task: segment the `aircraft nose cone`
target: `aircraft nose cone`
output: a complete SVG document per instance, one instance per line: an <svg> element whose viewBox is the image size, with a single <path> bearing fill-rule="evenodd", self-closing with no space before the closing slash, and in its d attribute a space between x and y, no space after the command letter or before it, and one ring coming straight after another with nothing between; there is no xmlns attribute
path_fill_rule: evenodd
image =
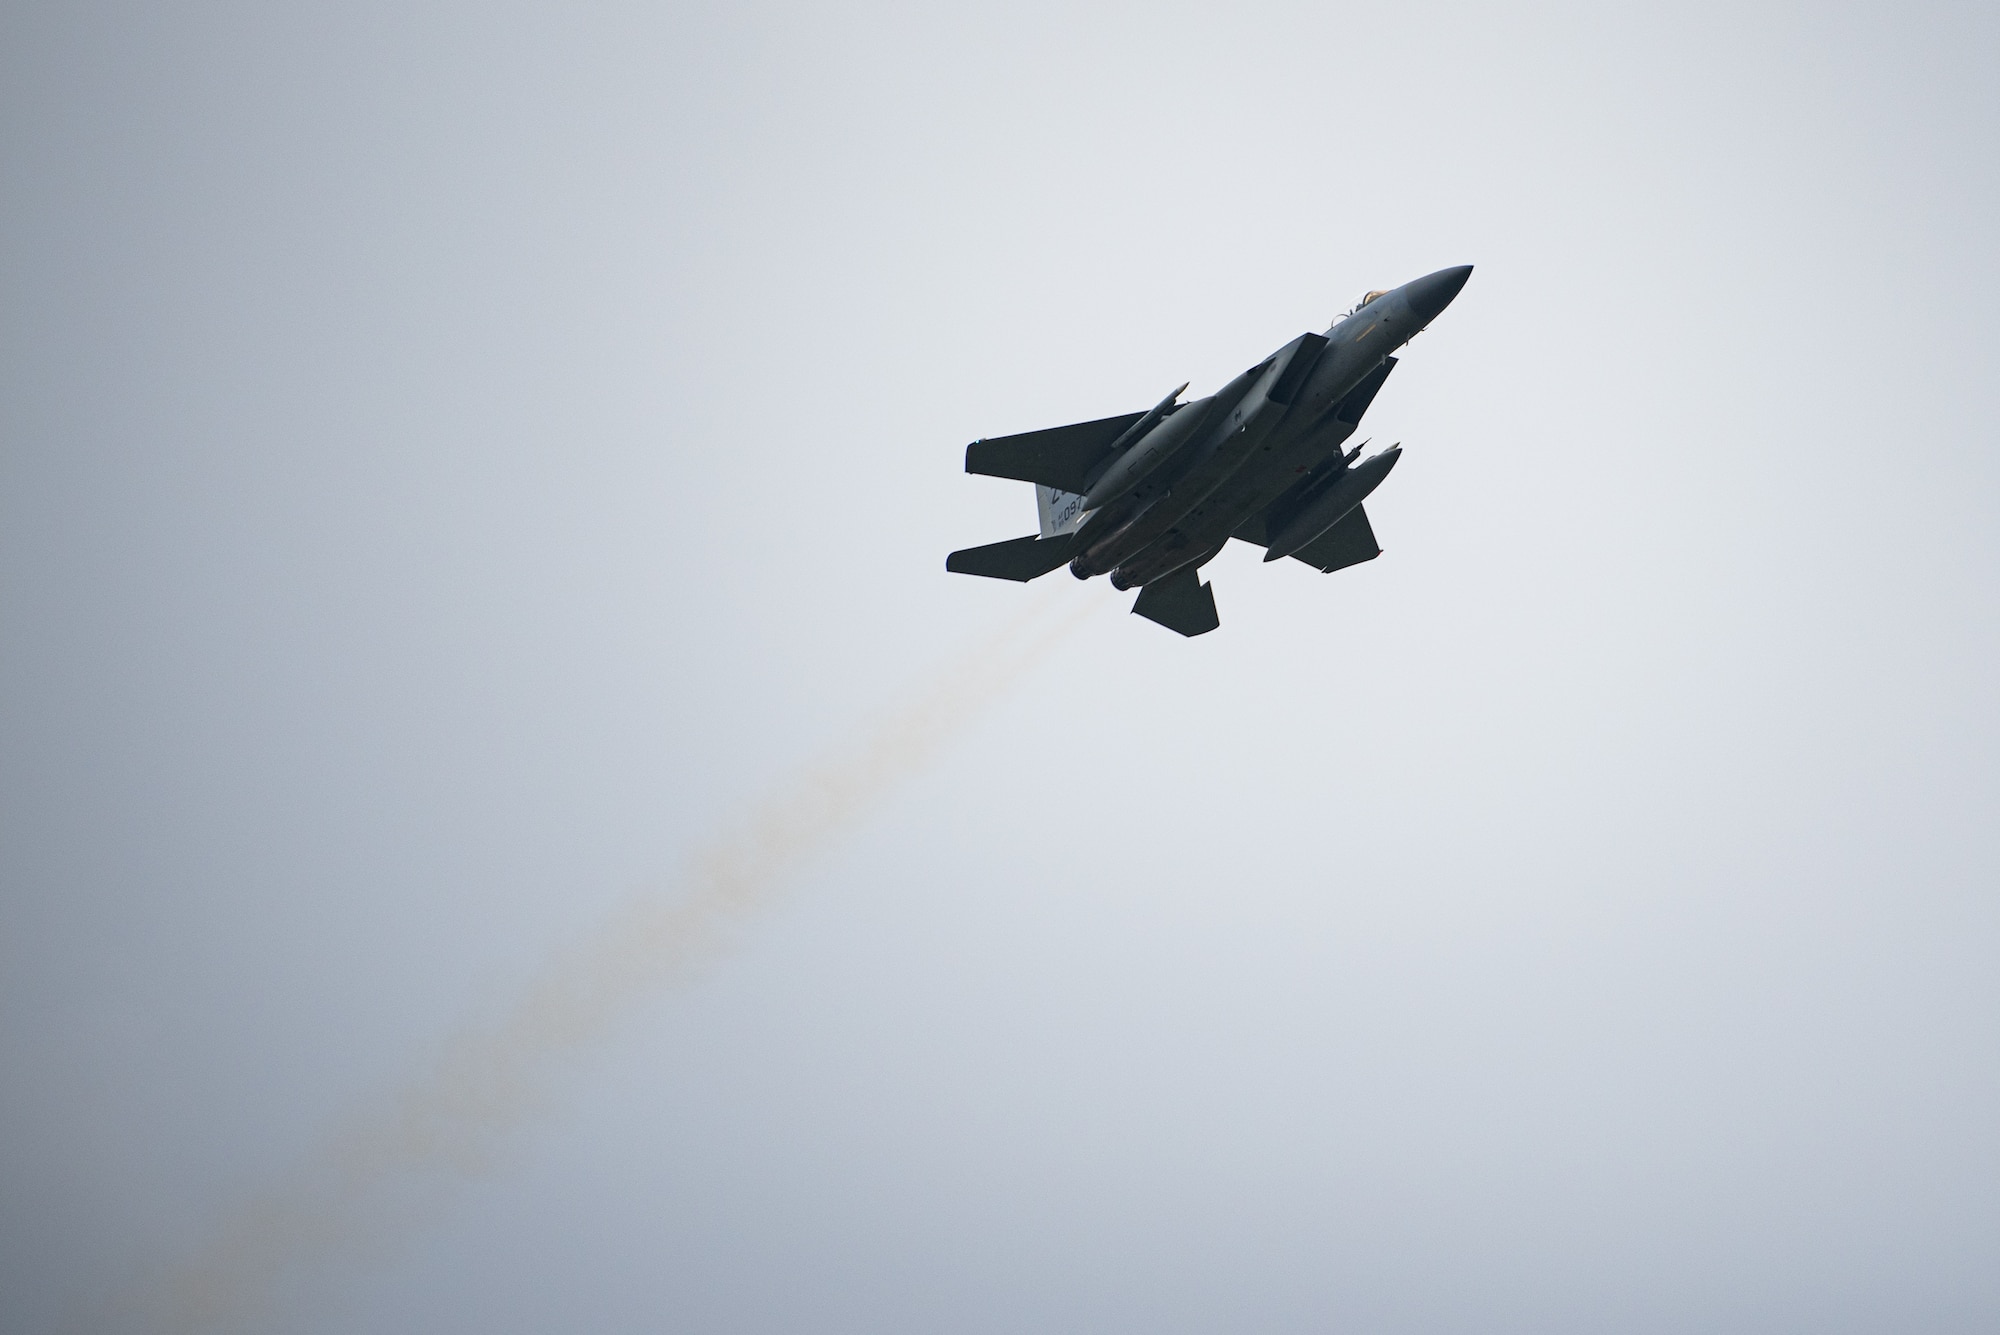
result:
<svg viewBox="0 0 2000 1335"><path fill-rule="evenodd" d="M1403 288L1404 294L1419 326L1427 325L1450 304L1466 283L1473 270L1473 266L1466 265L1441 270L1412 281Z"/></svg>

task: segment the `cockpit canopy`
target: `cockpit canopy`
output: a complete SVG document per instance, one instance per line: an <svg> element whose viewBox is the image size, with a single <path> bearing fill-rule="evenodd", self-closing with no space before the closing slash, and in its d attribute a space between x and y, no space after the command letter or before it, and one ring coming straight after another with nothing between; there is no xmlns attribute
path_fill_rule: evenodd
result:
<svg viewBox="0 0 2000 1335"><path fill-rule="evenodd" d="M1364 294L1347 314L1351 315L1358 312L1379 298L1387 295L1390 290L1384 289L1371 290Z"/></svg>

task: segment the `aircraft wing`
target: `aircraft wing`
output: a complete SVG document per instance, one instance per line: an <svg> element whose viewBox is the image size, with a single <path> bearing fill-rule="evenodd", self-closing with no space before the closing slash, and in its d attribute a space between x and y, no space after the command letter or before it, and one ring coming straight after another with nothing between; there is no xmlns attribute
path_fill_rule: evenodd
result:
<svg viewBox="0 0 2000 1335"><path fill-rule="evenodd" d="M1382 364L1332 409L1330 415L1338 420L1357 425L1399 360L1392 356L1385 358Z"/></svg>
<svg viewBox="0 0 2000 1335"><path fill-rule="evenodd" d="M976 441L967 447L966 472L1025 481L1073 493L1087 493L1092 474L1108 450L1123 432L1145 415L1141 412L1013 435Z"/></svg>
<svg viewBox="0 0 2000 1335"><path fill-rule="evenodd" d="M1292 557L1327 573L1376 558L1381 551L1363 506L1357 506L1326 532L1294 553Z"/></svg>
<svg viewBox="0 0 2000 1335"><path fill-rule="evenodd" d="M1328 573L1375 558L1381 552L1364 508L1359 505L1326 532L1293 554L1293 558ZM1258 546L1267 546L1266 515L1259 513L1239 526L1231 536Z"/></svg>

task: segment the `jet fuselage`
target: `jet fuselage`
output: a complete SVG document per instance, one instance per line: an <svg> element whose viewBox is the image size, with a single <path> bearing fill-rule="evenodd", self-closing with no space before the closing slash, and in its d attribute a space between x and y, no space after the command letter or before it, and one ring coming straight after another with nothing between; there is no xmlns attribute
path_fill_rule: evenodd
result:
<svg viewBox="0 0 2000 1335"><path fill-rule="evenodd" d="M1343 449L1395 363L1394 354L1448 306L1467 282L1471 265L1435 272L1392 290L1371 292L1323 334L1303 333L1205 399L1179 403L1185 384L1147 411L973 442L966 451L966 471L1036 484L1041 534L952 552L947 570L1015 581L1029 581L1066 563L1080 580L1108 574L1114 587L1143 590L1132 610L1188 636L1202 634L1219 624L1211 591L1196 572L1234 537L1266 547L1266 561L1292 556L1328 573L1381 554L1362 504L1401 457L1397 446L1366 459Z"/></svg>
<svg viewBox="0 0 2000 1335"><path fill-rule="evenodd" d="M1211 558L1240 526L1302 483L1320 480L1320 470L1340 459L1340 448L1358 423L1341 421L1330 412L1448 305L1469 276L1470 266L1440 271L1374 297L1331 326L1324 336L1304 335L1238 379L1250 381L1223 412L1210 410L1188 446L1157 467L1152 495L1135 504L1114 503L1088 512L1077 530L1072 572L1084 580L1108 572L1117 588L1135 588ZM1153 428L1162 432L1180 413Z"/></svg>

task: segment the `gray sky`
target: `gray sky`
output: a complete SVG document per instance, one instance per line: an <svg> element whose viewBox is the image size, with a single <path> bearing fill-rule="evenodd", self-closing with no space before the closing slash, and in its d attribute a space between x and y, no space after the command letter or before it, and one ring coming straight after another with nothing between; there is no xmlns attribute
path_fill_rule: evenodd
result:
<svg viewBox="0 0 2000 1335"><path fill-rule="evenodd" d="M606 1040L552 1064L548 1098L473 1176L390 1189L360 1238L285 1270L254 1324L285 1331L1988 1331L2000 1322L2000 621L1998 17L1990 7L1145 7L138 6L12 5L0 47L0 1328L53 1333L186 1264L358 1114L403 1090L640 892L688 893L682 868L818 756L842 753L1030 601L1095 613L924 770L809 859L705 967L624 1012ZM1371 408L1366 432L1407 452L1370 507L1384 558L1329 578L1238 545L1211 566L1223 629L1185 642L1061 574L1029 589L944 574L945 551L1032 530L1030 488L960 473L966 440L1145 407L1185 379L1201 394L1374 288L1459 262L1479 269Z"/></svg>

